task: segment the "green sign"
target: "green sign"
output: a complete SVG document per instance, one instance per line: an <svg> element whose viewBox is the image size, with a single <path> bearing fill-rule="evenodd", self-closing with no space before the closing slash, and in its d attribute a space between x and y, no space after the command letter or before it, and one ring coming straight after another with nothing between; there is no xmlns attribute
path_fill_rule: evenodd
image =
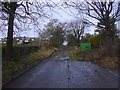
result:
<svg viewBox="0 0 120 90"><path fill-rule="evenodd" d="M89 51L91 48L91 44L89 43L81 43L81 51Z"/></svg>

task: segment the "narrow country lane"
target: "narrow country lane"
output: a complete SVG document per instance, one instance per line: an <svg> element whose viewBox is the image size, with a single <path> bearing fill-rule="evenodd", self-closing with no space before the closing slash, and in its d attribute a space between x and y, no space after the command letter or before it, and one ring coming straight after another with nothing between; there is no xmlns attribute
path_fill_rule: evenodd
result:
<svg viewBox="0 0 120 90"><path fill-rule="evenodd" d="M68 54L68 50L61 50L54 55L48 59L39 64L16 79L4 86L3 88L118 88L118 77L117 75L110 72L108 70L101 67L97 65L90 62L83 62L71 60Z"/></svg>

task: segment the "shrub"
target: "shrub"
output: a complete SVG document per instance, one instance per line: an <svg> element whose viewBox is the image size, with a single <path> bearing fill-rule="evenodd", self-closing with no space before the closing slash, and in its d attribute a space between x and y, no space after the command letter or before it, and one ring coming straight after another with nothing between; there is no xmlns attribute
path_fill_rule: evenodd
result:
<svg viewBox="0 0 120 90"><path fill-rule="evenodd" d="M18 56L18 58L22 56L24 56L37 51L38 49L39 51L39 47L35 46L14 46L13 49L13 59L16 59ZM7 52L6 47L2 47L2 59L5 60L6 58L6 56Z"/></svg>
<svg viewBox="0 0 120 90"><path fill-rule="evenodd" d="M88 40L93 46L95 48L99 47L104 44L105 36L105 31L104 31L99 34L95 36L89 38Z"/></svg>

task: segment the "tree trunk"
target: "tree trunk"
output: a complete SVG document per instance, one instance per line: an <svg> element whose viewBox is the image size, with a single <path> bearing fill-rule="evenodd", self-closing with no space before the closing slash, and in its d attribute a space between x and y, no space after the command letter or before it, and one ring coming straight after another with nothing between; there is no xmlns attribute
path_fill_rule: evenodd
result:
<svg viewBox="0 0 120 90"><path fill-rule="evenodd" d="M113 40L111 34L111 30L110 32L111 29L109 23L109 21L106 26L106 55L111 57L112 55L112 44Z"/></svg>
<svg viewBox="0 0 120 90"><path fill-rule="evenodd" d="M80 36L78 34L77 41L77 47L81 46L80 45Z"/></svg>
<svg viewBox="0 0 120 90"><path fill-rule="evenodd" d="M13 30L14 20L14 16L15 10L11 10L9 14L8 28L7 39L7 59L12 59L13 55L13 51L12 53L13 49Z"/></svg>

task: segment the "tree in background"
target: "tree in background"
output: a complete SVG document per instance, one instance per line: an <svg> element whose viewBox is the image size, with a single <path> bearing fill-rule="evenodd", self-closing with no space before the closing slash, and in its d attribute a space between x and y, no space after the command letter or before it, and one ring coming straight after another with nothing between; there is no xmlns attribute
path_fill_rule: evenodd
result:
<svg viewBox="0 0 120 90"><path fill-rule="evenodd" d="M68 45L71 46L77 46L76 39L74 35L72 34L68 34L67 37Z"/></svg>
<svg viewBox="0 0 120 90"><path fill-rule="evenodd" d="M57 19L51 19L53 20L49 20L51 21L49 22L45 25L45 29L42 34L43 38L49 40L50 45L54 47L58 47L62 46L63 42L65 39L65 28L64 30L65 23L58 22L60 21Z"/></svg>
<svg viewBox="0 0 120 90"><path fill-rule="evenodd" d="M55 30L55 29L59 23L60 26L60 23L58 19L52 19L45 25L43 26L45 27L41 35L42 37L42 39L46 39L49 40L51 36L51 35Z"/></svg>
<svg viewBox="0 0 120 90"><path fill-rule="evenodd" d="M85 33L85 28L89 26L89 23L88 23L83 20L75 20L77 21L73 21L67 24L67 28L68 34L70 31L70 35L71 33L74 37L73 41L74 39L78 47L80 45L80 41L83 37L84 31Z"/></svg>
<svg viewBox="0 0 120 90"><path fill-rule="evenodd" d="M51 35L50 41L50 45L52 45L54 47L61 47L63 43L63 41L66 39L64 38L65 34L63 28L62 28L59 26L58 25L55 29L55 30Z"/></svg>
<svg viewBox="0 0 120 90"><path fill-rule="evenodd" d="M89 34L91 33L86 33L83 37L81 41L84 42L90 42L87 40L93 36L94 35Z"/></svg>

